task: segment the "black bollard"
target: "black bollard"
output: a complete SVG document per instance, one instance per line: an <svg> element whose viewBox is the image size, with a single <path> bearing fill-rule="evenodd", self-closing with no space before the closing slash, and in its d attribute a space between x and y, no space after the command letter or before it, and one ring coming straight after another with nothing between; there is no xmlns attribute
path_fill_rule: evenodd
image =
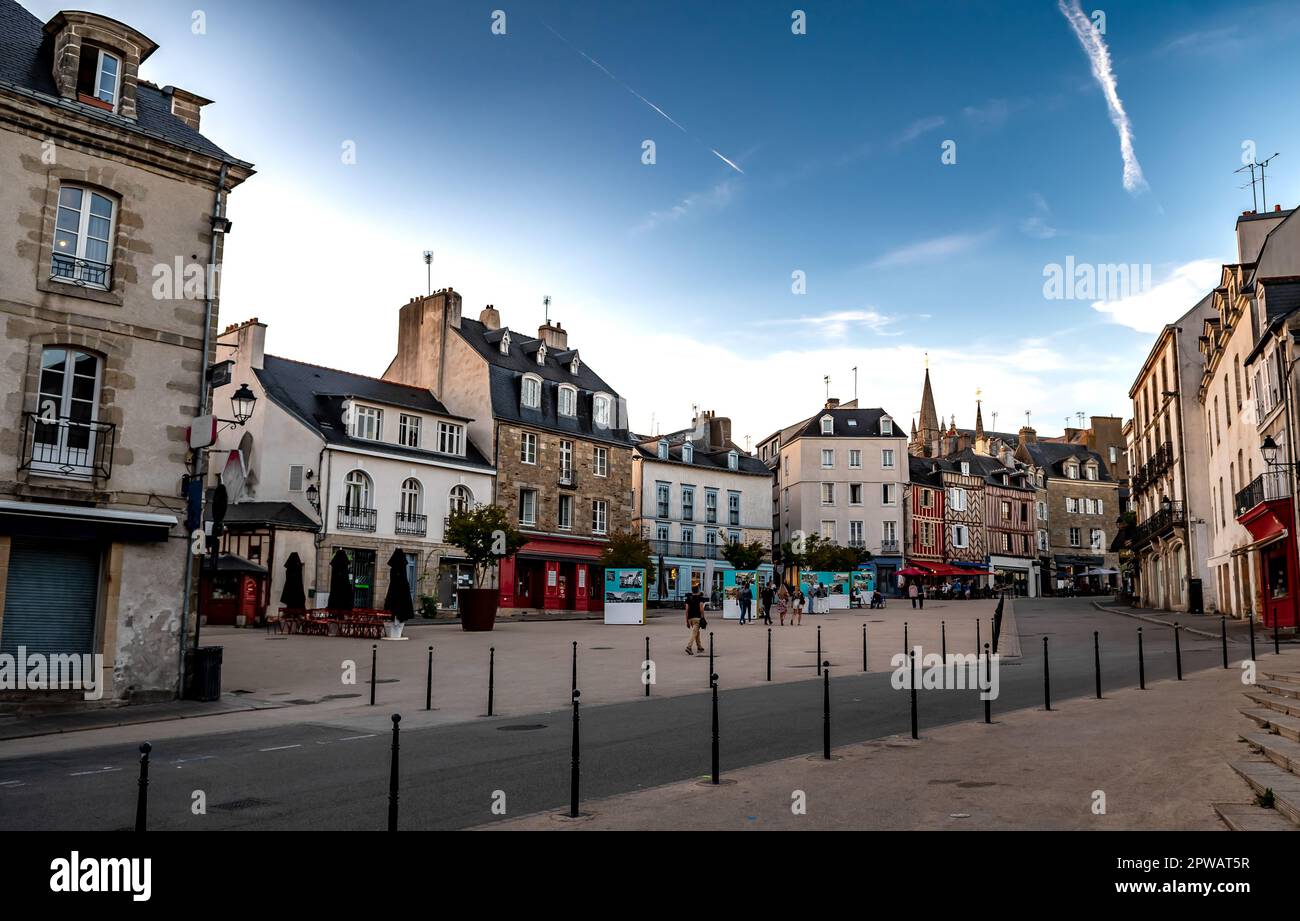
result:
<svg viewBox="0 0 1300 921"><path fill-rule="evenodd" d="M981 638L980 620L977 617L976 622L976 646L977 654L982 647Z"/></svg>
<svg viewBox="0 0 1300 921"><path fill-rule="evenodd" d="M716 785L720 784L719 755L719 720L718 697L718 674L710 674L710 684L712 692L712 732L711 755L712 784Z"/></svg>
<svg viewBox="0 0 1300 921"><path fill-rule="evenodd" d="M711 676L714 671L714 640L713 631L709 630L709 672Z"/></svg>
<svg viewBox="0 0 1300 921"><path fill-rule="evenodd" d="M1101 672L1101 666L1099 644L1099 633L1094 630L1094 655L1095 677L1095 691L1097 700L1102 698Z"/></svg>
<svg viewBox="0 0 1300 921"><path fill-rule="evenodd" d="M772 628L769 626L767 633L767 670L766 681L772 681Z"/></svg>
<svg viewBox="0 0 1300 921"><path fill-rule="evenodd" d="M831 756L830 702L829 673L829 661L822 663L823 667L824 689L824 716L823 739L823 752L825 760L830 760Z"/></svg>
<svg viewBox="0 0 1300 921"><path fill-rule="evenodd" d="M868 649L867 626L864 622L863 627L863 671L864 673L868 672Z"/></svg>
<svg viewBox="0 0 1300 921"><path fill-rule="evenodd" d="M432 688L433 666L433 645L428 646L428 659L426 683L426 710L432 710Z"/></svg>
<svg viewBox="0 0 1300 921"><path fill-rule="evenodd" d="M1180 639L1181 625L1174 623L1174 639L1176 663L1176 670L1177 680L1181 681L1183 678L1182 674L1181 651Z"/></svg>
<svg viewBox="0 0 1300 921"><path fill-rule="evenodd" d="M1139 669L1140 689L1145 690L1145 674L1143 644L1143 631L1140 626L1137 631L1138 633L1138 659Z"/></svg>
<svg viewBox="0 0 1300 921"><path fill-rule="evenodd" d="M919 738L918 729L917 694L915 652L909 652L910 688L911 730L911 735L914 740Z"/></svg>
<svg viewBox="0 0 1300 921"><path fill-rule="evenodd" d="M579 723L579 706L580 690L575 688L572 692L572 736L571 759L571 794L570 817L575 818L579 816L580 777L580 746Z"/></svg>
<svg viewBox="0 0 1300 921"><path fill-rule="evenodd" d="M494 661L495 651L494 647L490 647L489 681L488 688L488 699L487 716L491 717L493 715L494 695Z"/></svg>
<svg viewBox="0 0 1300 921"><path fill-rule="evenodd" d="M904 621L904 647L903 651L905 655L910 655L909 636L908 622Z"/></svg>
<svg viewBox="0 0 1300 921"><path fill-rule="evenodd" d="M991 662L989 644L986 643L984 647L984 684L982 690L985 692L984 697L984 716L986 724L991 724L991 699L988 693L991 689Z"/></svg>
<svg viewBox="0 0 1300 921"><path fill-rule="evenodd" d="M1273 639L1275 655L1280 655L1279 634L1279 619L1275 610L1273 620Z"/></svg>
<svg viewBox="0 0 1300 921"><path fill-rule="evenodd" d="M1228 669L1229 665L1226 629L1226 615L1221 615L1221 636L1222 656L1223 668Z"/></svg>
<svg viewBox="0 0 1300 921"><path fill-rule="evenodd" d="M650 652L650 637L646 635L645 642L645 662L651 663ZM648 672L644 676L645 697L649 697L651 684L648 678ZM643 667L643 672L649 668L648 664Z"/></svg>
<svg viewBox="0 0 1300 921"><path fill-rule="evenodd" d="M370 680L370 705L375 705L376 701L376 681L377 659L377 644L372 644L372 666Z"/></svg>
<svg viewBox="0 0 1300 921"><path fill-rule="evenodd" d="M1044 636L1043 641L1044 663L1043 667L1044 685L1044 699L1046 711L1051 711L1050 694L1050 673L1049 658L1048 637Z"/></svg>
<svg viewBox="0 0 1300 921"><path fill-rule="evenodd" d="M572 646L572 664L571 691L578 689L577 688L577 641L573 641Z"/></svg>
<svg viewBox="0 0 1300 921"><path fill-rule="evenodd" d="M947 664L946 645L946 621L941 621L941 659L945 669Z"/></svg>
<svg viewBox="0 0 1300 921"><path fill-rule="evenodd" d="M1256 651L1255 636L1253 614L1253 608L1249 613L1250 654L1252 663L1257 660Z"/></svg>
<svg viewBox="0 0 1300 921"><path fill-rule="evenodd" d="M150 743L146 742L140 745L140 772L138 782L138 792L135 825L135 831L142 832L146 830L147 818L147 802L149 758L152 747Z"/></svg>
<svg viewBox="0 0 1300 921"><path fill-rule="evenodd" d="M821 642L821 626L820 623L817 627L817 657L816 662L818 675L821 675L822 671Z"/></svg>
<svg viewBox="0 0 1300 921"><path fill-rule="evenodd" d="M399 768L399 724L402 717L398 714L393 714L391 718L393 726L391 753L389 800L388 813L388 831L397 831L398 812Z"/></svg>

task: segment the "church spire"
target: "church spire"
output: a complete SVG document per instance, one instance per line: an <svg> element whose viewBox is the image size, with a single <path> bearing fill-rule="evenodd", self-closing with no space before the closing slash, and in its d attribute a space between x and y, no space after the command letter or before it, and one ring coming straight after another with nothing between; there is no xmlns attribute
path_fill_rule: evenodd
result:
<svg viewBox="0 0 1300 921"><path fill-rule="evenodd" d="M918 443L921 450L916 452L924 456L931 456L935 443L942 433L941 422L937 414L929 371L927 352L925 362L925 371L922 401L918 430Z"/></svg>
<svg viewBox="0 0 1300 921"><path fill-rule="evenodd" d="M988 439L984 427L982 416L982 391L977 388L977 408L975 429L974 436L974 447L977 452L984 454L988 453Z"/></svg>

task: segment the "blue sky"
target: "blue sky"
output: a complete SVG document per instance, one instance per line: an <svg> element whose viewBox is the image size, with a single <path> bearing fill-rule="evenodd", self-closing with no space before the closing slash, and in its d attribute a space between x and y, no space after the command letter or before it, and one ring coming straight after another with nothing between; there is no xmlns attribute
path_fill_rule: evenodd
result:
<svg viewBox="0 0 1300 921"><path fill-rule="evenodd" d="M1294 117L1300 19L1288 3L1106 2L1104 45L1145 186L1126 190L1119 132L1081 41L1057 2L739 3L200 2L207 31L193 35L190 4L103 1L91 7L135 26L161 44L143 75L215 98L204 114L205 134L260 171L233 195L221 322L257 316L270 324L268 348L278 354L379 375L394 351L397 307L426 287L422 250L435 250L434 284L463 292L467 314L493 302L513 329L536 331L545 294L586 360L628 399L638 430L685 426L694 403L732 417L742 442L814 413L827 392L848 400L857 365L859 398L906 421L917 411L926 352L941 413L971 425L977 388L1002 429L1020 426L1027 410L1042 433L1058 432L1074 412L1128 414L1127 389L1159 326L1189 308L1234 255L1233 220L1251 201L1234 172L1250 139L1261 157L1282 150L1270 171L1269 204L1300 199L1300 129ZM1153 290L1108 304L1043 298L1044 266L1074 262L1150 264ZM793 8L807 12L807 34L791 34ZM506 12L506 35L491 34L493 9ZM60 4L22 0L44 19ZM806 294L791 293L794 271L806 273ZM956 143L956 163L941 163L943 142ZM642 163L644 140L656 142L656 163ZM343 163L344 143L355 143L356 163Z"/></svg>

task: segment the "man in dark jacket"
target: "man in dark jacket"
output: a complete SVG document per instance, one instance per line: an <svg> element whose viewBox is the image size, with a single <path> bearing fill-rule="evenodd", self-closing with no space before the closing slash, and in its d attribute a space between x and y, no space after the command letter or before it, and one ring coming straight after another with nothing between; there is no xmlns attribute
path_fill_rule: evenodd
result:
<svg viewBox="0 0 1300 921"><path fill-rule="evenodd" d="M701 621L704 616L704 609L705 597L701 591L695 589L685 596L686 616L686 622L691 631L686 650L687 654L694 655L696 651L703 652L704 648L700 636Z"/></svg>
<svg viewBox="0 0 1300 921"><path fill-rule="evenodd" d="M771 626L771 607L775 599L776 591L773 583L769 581L762 587L761 596L762 618L767 625Z"/></svg>

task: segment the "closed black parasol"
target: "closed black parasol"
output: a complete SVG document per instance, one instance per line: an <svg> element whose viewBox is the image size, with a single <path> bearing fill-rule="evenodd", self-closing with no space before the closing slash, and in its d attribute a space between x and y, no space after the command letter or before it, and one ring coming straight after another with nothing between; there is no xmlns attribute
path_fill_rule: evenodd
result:
<svg viewBox="0 0 1300 921"><path fill-rule="evenodd" d="M330 563L331 574L328 609L339 611L351 611L354 607L354 594L352 582L350 576L350 561L347 553L340 549L333 556Z"/></svg>
<svg viewBox="0 0 1300 921"><path fill-rule="evenodd" d="M280 598L281 605L290 610L300 610L304 608L306 603L303 581L303 563L295 551L289 555L284 564L285 574L285 581Z"/></svg>
<svg viewBox="0 0 1300 921"><path fill-rule="evenodd" d="M414 614L411 597L411 589L406 575L407 565L407 555L400 549L395 549L388 562L389 570L389 582L383 608L393 615L396 621L404 622L410 619Z"/></svg>

